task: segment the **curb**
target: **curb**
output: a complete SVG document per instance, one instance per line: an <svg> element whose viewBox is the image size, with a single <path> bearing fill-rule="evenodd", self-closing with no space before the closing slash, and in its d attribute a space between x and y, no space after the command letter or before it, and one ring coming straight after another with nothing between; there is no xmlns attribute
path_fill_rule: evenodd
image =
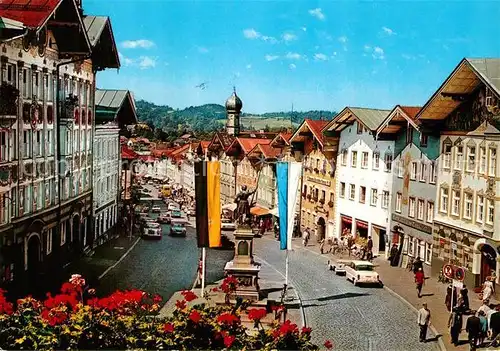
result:
<svg viewBox="0 0 500 351"><path fill-rule="evenodd" d="M412 310L416 313L418 313L418 309L403 297L397 293L393 290L384 285L385 286L383 288L395 297L399 299L400 301L404 303ZM436 340L438 341L438 345L441 351L445 351L447 350L442 339L443 335L438 332L432 323L429 327L429 328L435 336L440 335L442 335Z"/></svg>
<svg viewBox="0 0 500 351"><path fill-rule="evenodd" d="M100 280L108 273L120 263L135 247L141 239L140 237L136 239L136 240L132 245L119 259L119 260L112 265L107 268L100 276L99 274L98 280Z"/></svg>

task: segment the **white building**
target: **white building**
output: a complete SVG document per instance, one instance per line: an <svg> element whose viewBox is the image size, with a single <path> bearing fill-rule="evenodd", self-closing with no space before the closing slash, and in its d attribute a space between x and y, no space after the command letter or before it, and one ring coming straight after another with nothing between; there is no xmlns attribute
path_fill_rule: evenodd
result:
<svg viewBox="0 0 500 351"><path fill-rule="evenodd" d="M97 89L95 97L96 109L96 122L94 142L95 155L93 161L93 208L94 228L93 239L94 247L103 243L112 236L117 234L115 228L118 218L118 201L120 197L121 153L119 134L120 128L136 123L136 111L134 99L128 90L105 90Z"/></svg>
<svg viewBox="0 0 500 351"><path fill-rule="evenodd" d="M337 203L335 214L336 237L340 237L346 230L363 238L372 237L375 252L386 251L387 235L389 231L392 182L392 163L394 147L394 141L376 141L375 133L380 124L386 118L390 111L361 108L352 108L346 107L325 127L324 131L340 133L336 172L337 173L336 190Z"/></svg>

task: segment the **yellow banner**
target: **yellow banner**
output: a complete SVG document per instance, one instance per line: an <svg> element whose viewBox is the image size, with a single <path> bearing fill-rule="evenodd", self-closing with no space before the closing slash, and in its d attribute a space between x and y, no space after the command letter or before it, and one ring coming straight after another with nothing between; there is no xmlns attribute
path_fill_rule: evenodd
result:
<svg viewBox="0 0 500 351"><path fill-rule="evenodd" d="M220 162L216 161L209 161L207 164L207 187L208 209L209 247L221 247L221 215L220 192Z"/></svg>

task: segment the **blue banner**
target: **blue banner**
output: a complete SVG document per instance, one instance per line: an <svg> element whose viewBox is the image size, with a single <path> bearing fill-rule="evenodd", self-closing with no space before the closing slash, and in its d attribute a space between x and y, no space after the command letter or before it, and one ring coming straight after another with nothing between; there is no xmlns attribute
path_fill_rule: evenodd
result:
<svg viewBox="0 0 500 351"><path fill-rule="evenodd" d="M277 162L276 168L277 178L278 200L279 225L280 247L281 250L292 249L287 247L288 217L288 174L289 162Z"/></svg>

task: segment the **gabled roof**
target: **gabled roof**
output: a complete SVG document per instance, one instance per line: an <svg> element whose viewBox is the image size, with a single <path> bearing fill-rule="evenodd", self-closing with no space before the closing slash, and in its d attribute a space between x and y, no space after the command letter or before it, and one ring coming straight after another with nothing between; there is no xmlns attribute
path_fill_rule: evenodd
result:
<svg viewBox="0 0 500 351"><path fill-rule="evenodd" d="M84 24L75 0L0 0L0 17L5 17L22 23L29 28L37 31L48 23L55 37L59 52L67 55L82 54L86 55L92 52L92 47L85 30ZM59 14L66 10L72 13L71 21L76 20L79 24L79 28L69 27L60 23L51 25L49 21L56 12L57 9ZM85 43L84 47L80 46L79 39L83 39ZM59 15L57 21L66 22ZM63 50L64 45L66 45L67 51Z"/></svg>
<svg viewBox="0 0 500 351"><path fill-rule="evenodd" d="M229 147L227 147L227 150L231 149L236 146L238 145L242 150L244 155L248 154L256 145L260 144L264 145L268 144L273 140L269 139L250 138L246 138L236 137Z"/></svg>
<svg viewBox="0 0 500 351"><path fill-rule="evenodd" d="M126 145L121 145L121 158L124 159L130 160L137 159L139 155L133 150Z"/></svg>
<svg viewBox="0 0 500 351"><path fill-rule="evenodd" d="M117 120L123 124L128 125L137 123L137 119L135 102L131 93L127 90L96 89L95 94L96 120L100 118L106 120Z"/></svg>
<svg viewBox="0 0 500 351"><path fill-rule="evenodd" d="M380 125L387 117L391 110L387 110L355 107L346 107L332 119L322 131L341 131L351 124L356 120L362 124L366 128L373 132L375 132Z"/></svg>
<svg viewBox="0 0 500 351"><path fill-rule="evenodd" d="M329 123L328 121L320 120L305 119L302 123L293 134L289 139L289 143L293 142L297 138L301 131L301 130L306 129L310 131L313 135L316 140L323 146L323 138L322 129Z"/></svg>
<svg viewBox="0 0 500 351"><path fill-rule="evenodd" d="M420 125L419 121L415 119L416 116L421 107L411 106L406 106L396 105L386 118L380 125L377 129L377 135L381 133L388 134L394 134L399 132L407 123L411 124L414 128L418 130Z"/></svg>
<svg viewBox="0 0 500 351"><path fill-rule="evenodd" d="M183 154L188 151L191 145L189 144L185 144L174 149L170 154L171 157L175 159L180 157Z"/></svg>
<svg viewBox="0 0 500 351"><path fill-rule="evenodd" d="M465 58L461 61L427 102L416 117L421 120L443 120L452 112L464 101L466 96L472 93L482 84L486 85L499 99L500 97L500 58L483 58L479 59Z"/></svg>
<svg viewBox="0 0 500 351"><path fill-rule="evenodd" d="M209 145L209 149L210 149L214 148L218 143L224 151L232 142L233 142L235 137L224 132L218 132L216 133L215 133Z"/></svg>
<svg viewBox="0 0 500 351"><path fill-rule="evenodd" d="M85 16L83 20L88 37L93 50L92 61L96 69L113 68L120 68L120 62L118 53L110 20L108 16Z"/></svg>

